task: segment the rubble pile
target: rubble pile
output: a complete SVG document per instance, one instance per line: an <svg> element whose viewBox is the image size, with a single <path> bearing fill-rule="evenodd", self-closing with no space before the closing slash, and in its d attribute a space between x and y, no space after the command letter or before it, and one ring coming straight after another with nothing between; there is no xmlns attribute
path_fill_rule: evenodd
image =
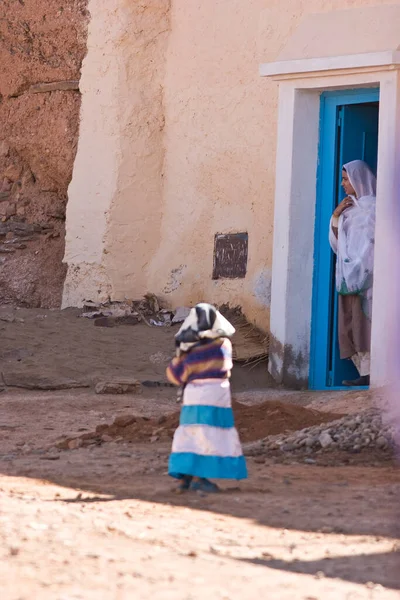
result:
<svg viewBox="0 0 400 600"><path fill-rule="evenodd" d="M102 303L97 303L90 301L85 301L81 317L94 320L94 326L105 327L113 327L117 325L135 325L142 322L151 327L168 327L183 323L190 311L190 307L181 306L173 310L163 306L159 298L154 293L147 293L143 298L138 300L110 301ZM218 308L222 313L235 327L236 332L232 340L233 346L233 358L235 362L255 366L268 360L268 336L264 334L248 321L239 307L231 308L226 304Z"/></svg>
<svg viewBox="0 0 400 600"><path fill-rule="evenodd" d="M274 453L297 454L309 454L337 451L343 451L351 453L358 453L366 449L371 450L386 451L393 450L395 443L395 435L396 425L392 420L390 424L384 420L380 411L374 408L365 411L357 415L348 415L329 423L329 425L323 424L305 428L290 434L283 434L267 437L248 447L248 454L255 456Z"/></svg>
<svg viewBox="0 0 400 600"><path fill-rule="evenodd" d="M189 308L181 307L173 311L163 307L155 294L149 293L139 300L125 300L121 302L113 301L98 304L91 301L84 302L82 317L94 320L95 326L110 327L121 324L132 325L143 322L150 327L166 327L183 322L188 315L190 310Z"/></svg>

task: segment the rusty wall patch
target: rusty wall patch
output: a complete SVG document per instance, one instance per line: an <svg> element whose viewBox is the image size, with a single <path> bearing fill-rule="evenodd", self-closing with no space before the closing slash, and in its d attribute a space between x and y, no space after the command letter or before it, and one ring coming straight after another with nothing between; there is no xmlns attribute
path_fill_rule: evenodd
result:
<svg viewBox="0 0 400 600"><path fill-rule="evenodd" d="M247 270L248 250L248 233L236 233L232 234L215 234L214 249L213 272L212 279L216 280L223 278L235 279L238 278L245 278Z"/></svg>

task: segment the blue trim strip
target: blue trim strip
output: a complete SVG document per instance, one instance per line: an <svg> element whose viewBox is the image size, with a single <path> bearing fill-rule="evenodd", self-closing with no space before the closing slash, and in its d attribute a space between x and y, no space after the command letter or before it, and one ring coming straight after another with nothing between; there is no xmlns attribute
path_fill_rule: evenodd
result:
<svg viewBox="0 0 400 600"><path fill-rule="evenodd" d="M316 390L337 390L345 389L330 382L330 348L331 336L330 327L335 308L332 298L332 276L334 264L333 254L328 243L329 221L335 205L336 196L335 192L337 179L341 175L335 171L338 147L338 140L337 117L339 108L344 106L379 101L380 88L362 89L357 88L338 91L325 92L321 95L320 114L320 127L317 181L317 197L315 219L313 292L312 297L312 317L310 343L310 357L309 388Z"/></svg>
<svg viewBox="0 0 400 600"><path fill-rule="evenodd" d="M230 428L234 427L234 416L231 408L224 408L212 406L200 405L186 406L184 405L181 410L180 419L180 425L205 425L222 428Z"/></svg>
<svg viewBox="0 0 400 600"><path fill-rule="evenodd" d="M358 104L364 102L372 102L379 101L380 91L380 87L373 87L371 88L352 88L340 90L336 90L328 91L323 92L323 97L329 99L334 98L335 101L342 104Z"/></svg>
<svg viewBox="0 0 400 600"><path fill-rule="evenodd" d="M169 460L169 475L179 479L181 475L189 475L212 479L232 479L239 480L247 478L247 471L246 462L244 456L236 457L229 457L207 456L190 453L171 453Z"/></svg>

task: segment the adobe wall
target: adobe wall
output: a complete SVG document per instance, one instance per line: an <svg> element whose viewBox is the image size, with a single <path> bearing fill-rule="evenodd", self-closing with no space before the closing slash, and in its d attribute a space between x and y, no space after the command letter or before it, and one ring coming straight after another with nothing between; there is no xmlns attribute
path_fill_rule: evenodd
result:
<svg viewBox="0 0 400 600"><path fill-rule="evenodd" d="M80 95L77 87L82 59L86 51L86 28L88 17L85 0L71 0L61 3L55 0L3 0L0 4L0 303L38 307L59 307L66 269L62 263L65 231L65 209L67 201L67 189L71 178L78 137L79 123ZM57 82L50 89L43 84Z"/></svg>
<svg viewBox="0 0 400 600"><path fill-rule="evenodd" d="M241 305L248 318L268 330L271 281L278 85L259 76L259 63L275 60L305 13L376 4L376 0L212 0L171 0L132 3L125 0L90 0L89 8L92 15L81 87L83 92L81 135L68 206L66 260L68 271L63 298L64 306L81 304L84 299L133 298L151 290L173 306L204 301ZM212 280L215 234L248 232L248 261L246 278Z"/></svg>

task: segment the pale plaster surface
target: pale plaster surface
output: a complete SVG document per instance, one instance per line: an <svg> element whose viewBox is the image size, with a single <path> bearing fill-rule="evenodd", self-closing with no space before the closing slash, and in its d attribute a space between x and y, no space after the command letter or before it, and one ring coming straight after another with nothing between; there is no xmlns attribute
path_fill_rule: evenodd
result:
<svg viewBox="0 0 400 600"><path fill-rule="evenodd" d="M305 15L297 28L277 57L278 61L349 55L395 50L400 47L400 40L398 26L400 15L400 4L391 3L386 6L381 0L375 0L372 7L369 2L359 3L353 2L343 3L350 7L346 10L339 10L343 4L339 2L335 3L335 10L331 12L312 13Z"/></svg>
<svg viewBox="0 0 400 600"><path fill-rule="evenodd" d="M79 305L93 294L97 279L106 282L104 287L108 289L107 277L102 268L102 262L107 221L107 212L116 187L119 153L119 132L115 127L117 120L117 104L114 100L118 89L118 81L117 56L115 52L115 41L122 33L122 27L115 15L119 4L118 0L90 0L89 7L91 15L88 31L88 51L83 63L80 85L82 96L80 134L72 181L69 188L66 218L66 247L64 261L69 265L63 295L63 306ZM95 298L104 296L103 286L101 286Z"/></svg>
<svg viewBox="0 0 400 600"><path fill-rule="evenodd" d="M164 96L165 92L165 72L168 40L170 32L170 0L149 0L138 2L123 0L125 28L124 37L118 42L119 78L117 95L119 104L118 122L120 153L117 177L117 188L109 210L107 231L104 242L105 250L104 265L112 286L112 296L117 299L128 297L138 298L149 290L159 294L161 276L154 286L149 285L148 266L159 247L159 241L162 234L162 221L165 205L163 194L165 140L164 136L165 118Z"/></svg>
<svg viewBox="0 0 400 600"><path fill-rule="evenodd" d="M249 318L264 329L269 329L278 108L278 83L259 77L259 64L291 55L290 44L304 48L304 56L317 51L307 22L284 50L303 17L308 14L375 5L378 0L202 0L151 0L131 3L127 0L90 0L91 23L81 85L83 94L80 141L70 193L67 220L67 243L65 259L69 266L63 305L78 305L89 296L96 299L109 294L112 298L138 297L150 289L174 306L202 301L239 303ZM247 231L249 235L249 258L246 279L212 281L214 234ZM363 9L363 39L356 51L369 52L376 48L376 25ZM330 38L327 31L320 49L321 57L331 48L345 51L349 42ZM299 346L308 344L304 324L298 328ZM281 292L291 293L289 284L284 284ZM394 2L379 0L380 7ZM287 306L285 295L281 306Z"/></svg>
<svg viewBox="0 0 400 600"><path fill-rule="evenodd" d="M314 228L315 188L303 174L312 172L314 182L318 143L319 95L322 90L358 87L380 87L380 115L378 161L377 216L375 262L374 308L373 312L371 382L376 388L390 382L391 350L393 346L391 334L395 320L390 292L393 288L393 254L399 232L394 230L393 223L400 201L397 163L399 159L398 140L400 114L399 77L398 65L377 67L372 61L371 68L351 69L352 59L351 54L341 72L311 73L307 76L294 73L289 77L284 69L280 86L279 123L275 201L274 248L271 318L270 330L272 344L269 367L276 379L285 383L307 384L310 357L311 299L313 264L313 246L312 239ZM375 21L382 17L384 30L387 24L385 7L375 10ZM400 25L400 11L390 9L387 14ZM300 58L297 51L288 60ZM304 265L300 271L300 262Z"/></svg>
<svg viewBox="0 0 400 600"><path fill-rule="evenodd" d="M146 287L146 265L157 249L162 211L162 182L164 111L163 104L163 87L166 45L169 31L169 0L147 0L143 2L131 2L127 0L89 0L91 19L88 32L88 52L83 64L81 81L82 101L80 137L73 177L69 191L65 261L69 265L64 289L63 306L80 306L85 299L104 300L109 296L115 299L140 295Z"/></svg>

